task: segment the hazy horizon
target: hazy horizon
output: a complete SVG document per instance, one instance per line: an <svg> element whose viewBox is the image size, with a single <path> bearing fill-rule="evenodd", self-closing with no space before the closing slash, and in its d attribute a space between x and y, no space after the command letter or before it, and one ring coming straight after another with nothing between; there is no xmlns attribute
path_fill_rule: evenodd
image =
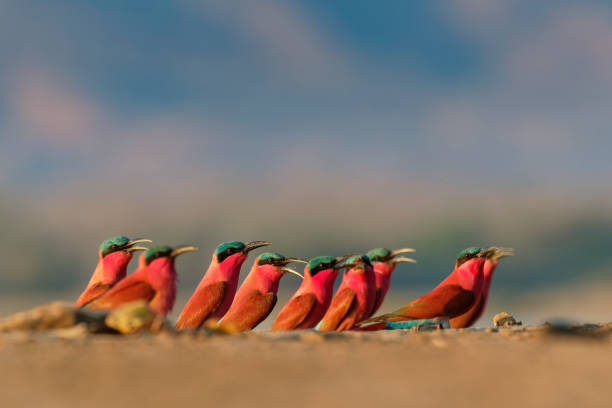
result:
<svg viewBox="0 0 612 408"><path fill-rule="evenodd" d="M380 4L368 2L224 1L148 1L87 3L65 0L53 3L0 1L0 225L0 291L57 291L83 285L94 267L99 242L111 235L148 236L158 244L196 243L202 250L181 260L181 291L198 281L215 246L224 240L273 240L273 250L300 257L361 251L380 246L417 248L417 273L397 273L396 287L429 286L447 274L457 252L470 244L515 246L517 254L496 278L496 285L519 294L534 288L610 277L611 266L612 196L608 181L612 170L609 107L612 102L612 6L600 1L506 1L461 0L421 3L391 1Z"/></svg>

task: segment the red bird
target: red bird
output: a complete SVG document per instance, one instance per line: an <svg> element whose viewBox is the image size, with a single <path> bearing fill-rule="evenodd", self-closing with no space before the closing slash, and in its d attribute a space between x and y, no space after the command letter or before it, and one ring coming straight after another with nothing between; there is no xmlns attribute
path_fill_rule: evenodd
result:
<svg viewBox="0 0 612 408"><path fill-rule="evenodd" d="M270 330L290 330L314 328L319 322L329 307L332 299L333 290L333 286L339 270L345 266L338 264L350 256L344 256L335 258L330 256L319 256L310 260L304 270L304 279L301 285L293 296L285 306L281 309Z"/></svg>
<svg viewBox="0 0 612 408"><path fill-rule="evenodd" d="M296 258L287 258L277 253L263 253L256 259L250 272L238 290L230 308L221 321L223 325L231 324L236 331L245 331L253 329L271 313L277 301L277 293L281 277L287 272L291 273L303 278L301 274L287 267L288 263L299 262L305 263L307 262Z"/></svg>
<svg viewBox="0 0 612 408"><path fill-rule="evenodd" d="M473 305L482 292L484 279L483 271L484 263L490 251L477 247L472 247L464 250L459 255L456 262L454 271L435 288L430 292L393 312L369 319L361 323L362 330L378 330L387 328L386 322L394 322L421 319L444 318L448 319L456 317L468 311Z"/></svg>
<svg viewBox="0 0 612 408"><path fill-rule="evenodd" d="M128 303L140 300L146 301L154 312L165 316L173 307L176 295L176 285L177 275L174 264L176 257L180 254L197 250L194 246L181 246L174 249L168 246L160 246L148 250L141 255L139 268L133 273L120 281L104 295L86 307L93 309L114 309Z"/></svg>
<svg viewBox="0 0 612 408"><path fill-rule="evenodd" d="M322 319L319 330L326 331L331 331L336 330L340 331L352 329L356 324L369 317L373 308L376 296L376 280L371 262L366 255L352 257L347 260L345 265L348 269L343 276L343 280L334 297L329 308Z"/></svg>
<svg viewBox="0 0 612 408"><path fill-rule="evenodd" d="M148 239L139 239L131 240L127 237L121 235L106 239L100 246L98 254L98 263L87 286L78 299L75 304L76 307L81 307L100 297L113 287L117 282L125 277L128 264L132 258L132 253L136 251L145 250L149 248L134 246L138 243L153 242Z"/></svg>
<svg viewBox="0 0 612 408"><path fill-rule="evenodd" d="M489 291L494 271L498 265L501 258L514 255L514 250L511 248L500 248L492 247L488 250L492 250L487 257L484 266L484 281L482 293L478 298L475 303L469 311L459 316L449 320L450 328L465 328L470 327L480 318L484 311L487 303Z"/></svg>
<svg viewBox="0 0 612 408"><path fill-rule="evenodd" d="M374 305L369 317L376 313L382 304L388 292L390 285L391 276L396 267L397 263L403 262L416 263L414 259L397 255L410 252L410 253L415 252L413 248L403 248L392 251L386 248L377 248L368 252L367 255L373 265L376 281L376 295Z"/></svg>
<svg viewBox="0 0 612 408"><path fill-rule="evenodd" d="M272 244L266 241L255 241L245 244L237 240L220 244L213 253L210 266L180 314L175 327L177 330L194 329L201 328L207 319L220 319L230 308L236 292L240 270L250 251L263 246Z"/></svg>

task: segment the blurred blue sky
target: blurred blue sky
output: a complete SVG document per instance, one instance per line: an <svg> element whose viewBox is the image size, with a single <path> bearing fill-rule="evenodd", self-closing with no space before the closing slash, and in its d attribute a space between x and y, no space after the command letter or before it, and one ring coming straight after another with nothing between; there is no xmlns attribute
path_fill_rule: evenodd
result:
<svg viewBox="0 0 612 408"><path fill-rule="evenodd" d="M379 178L418 179L427 182L532 186L607 186L612 168L609 106L612 101L612 4L602 1L457 0L430 2L387 1L193 1L35 1L1 0L0 9L0 179L2 185L35 190L81 182L128 187L135 181L150 186L187 174L197 185L206 185L207 180L225 180L230 184L263 175L282 174L286 181L315 179L325 173L366 182Z"/></svg>
<svg viewBox="0 0 612 408"><path fill-rule="evenodd" d="M296 1L292 0L52 1L0 0L0 260L0 291L81 289L95 263L95 250L103 239L113 235L147 236L159 244L196 244L203 250L180 261L181 293L191 293L218 242L233 240L271 240L275 250L292 256L353 253L377 247L416 247L419 264L397 274L396 285L430 287L448 273L454 256L468 245L498 245L516 248L517 257L504 263L495 284L514 291L608 278L612 259L609 243L612 226L610 107L612 103L612 3L601 1L448 0L444 1Z"/></svg>

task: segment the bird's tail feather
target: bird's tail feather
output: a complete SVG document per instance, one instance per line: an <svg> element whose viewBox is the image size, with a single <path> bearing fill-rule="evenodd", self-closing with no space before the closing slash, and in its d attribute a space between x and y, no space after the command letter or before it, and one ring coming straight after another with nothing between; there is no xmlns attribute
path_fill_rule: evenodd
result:
<svg viewBox="0 0 612 408"><path fill-rule="evenodd" d="M357 325L362 326L374 323L385 322L390 320L395 316L392 314L383 314L360 322L360 323Z"/></svg>

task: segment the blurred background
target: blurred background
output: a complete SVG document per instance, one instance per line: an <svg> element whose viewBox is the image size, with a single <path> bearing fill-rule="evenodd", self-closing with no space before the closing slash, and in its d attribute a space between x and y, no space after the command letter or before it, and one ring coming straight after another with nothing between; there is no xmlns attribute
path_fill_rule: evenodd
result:
<svg viewBox="0 0 612 408"><path fill-rule="evenodd" d="M153 238L157 244L197 244L202 250L178 260L180 281L177 313L201 277L217 243L229 240L273 240L273 250L292 256L336 255L379 247L416 247L418 265L403 265L396 271L386 311L435 286L451 269L457 252L470 245L514 246L517 256L502 263L493 282L492 304L480 325L490 325L490 315L505 310L533 323L554 316L598 321L611 320L612 218L610 108L612 101L612 5L603 1L458 0L433 2L309 1L108 1L102 2L1 0L0 5L0 312L7 313L51 299L75 300L96 265L99 242L113 234ZM299 282L289 275L281 288L281 302L293 293Z"/></svg>

